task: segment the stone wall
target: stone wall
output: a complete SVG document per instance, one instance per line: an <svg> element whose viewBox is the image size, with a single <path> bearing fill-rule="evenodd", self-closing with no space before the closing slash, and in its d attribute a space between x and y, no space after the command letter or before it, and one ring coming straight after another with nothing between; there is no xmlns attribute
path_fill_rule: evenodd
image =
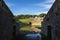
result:
<svg viewBox="0 0 60 40"><path fill-rule="evenodd" d="M43 33L47 36L51 37L50 38L50 40L60 40L60 33L59 35L60 31L60 0L56 0L53 5L44 19L44 21L42 23L43 28L42 29L42 33ZM50 33L48 36L49 31ZM49 36L49 35L50 35L51 36Z"/></svg>
<svg viewBox="0 0 60 40"><path fill-rule="evenodd" d="M13 31L14 33L13 28L15 25L13 24L15 24L13 19L13 15L4 2L4 1L1 2L0 0L0 4L2 3L2 5L0 5L0 35L0 40L12 40L13 36Z"/></svg>

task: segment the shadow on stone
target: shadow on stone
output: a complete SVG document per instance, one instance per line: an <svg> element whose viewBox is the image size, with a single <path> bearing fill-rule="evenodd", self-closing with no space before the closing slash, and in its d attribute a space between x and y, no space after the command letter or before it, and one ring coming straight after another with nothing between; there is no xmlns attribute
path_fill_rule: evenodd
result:
<svg viewBox="0 0 60 40"><path fill-rule="evenodd" d="M25 34L20 34L16 35L16 36L15 40L27 40L27 37L26 39Z"/></svg>

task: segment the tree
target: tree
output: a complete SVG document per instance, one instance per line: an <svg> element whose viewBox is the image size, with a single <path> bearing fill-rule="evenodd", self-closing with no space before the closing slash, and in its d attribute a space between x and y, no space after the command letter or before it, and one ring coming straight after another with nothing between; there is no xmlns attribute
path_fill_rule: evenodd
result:
<svg viewBox="0 0 60 40"><path fill-rule="evenodd" d="M46 13L42 13L38 16L42 17L46 16Z"/></svg>

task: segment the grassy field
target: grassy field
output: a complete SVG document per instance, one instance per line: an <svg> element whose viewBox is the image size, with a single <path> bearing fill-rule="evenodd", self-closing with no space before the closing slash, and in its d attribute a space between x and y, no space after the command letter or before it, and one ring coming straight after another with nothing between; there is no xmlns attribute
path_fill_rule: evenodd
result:
<svg viewBox="0 0 60 40"><path fill-rule="evenodd" d="M30 34L35 34L37 32L32 31L34 30L30 28L32 27L27 26L26 27L22 27L20 28L20 32L23 34L27 34L32 33Z"/></svg>
<svg viewBox="0 0 60 40"><path fill-rule="evenodd" d="M20 22L27 24L29 24L29 22L30 22L34 19L32 18L30 19L19 19ZM23 26L25 27L21 27L20 30L23 31L30 31L32 29L28 26Z"/></svg>
<svg viewBox="0 0 60 40"><path fill-rule="evenodd" d="M33 30L28 26L24 27L21 27L20 30L24 31L28 31Z"/></svg>
<svg viewBox="0 0 60 40"><path fill-rule="evenodd" d="M35 27L41 29L43 27L40 25L35 25Z"/></svg>
<svg viewBox="0 0 60 40"><path fill-rule="evenodd" d="M27 24L33 20L32 18L30 19L19 19L19 21L23 22L21 23L26 23Z"/></svg>
<svg viewBox="0 0 60 40"><path fill-rule="evenodd" d="M28 32L32 31L31 27L30 26L26 26L22 27L21 25L20 31L26 31L24 32L28 31ZM31 19L19 19L20 22L27 24L29 24L29 22L33 21L34 18L29 18ZM36 28L41 28L41 25L38 25L37 23Z"/></svg>

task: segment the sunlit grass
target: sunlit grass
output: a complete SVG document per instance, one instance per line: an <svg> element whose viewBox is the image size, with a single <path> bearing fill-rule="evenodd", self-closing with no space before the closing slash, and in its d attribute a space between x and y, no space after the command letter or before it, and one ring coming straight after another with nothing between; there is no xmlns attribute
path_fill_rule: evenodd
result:
<svg viewBox="0 0 60 40"><path fill-rule="evenodd" d="M32 29L28 26L26 27L21 27L20 30L23 31L30 31Z"/></svg>
<svg viewBox="0 0 60 40"><path fill-rule="evenodd" d="M20 28L20 32L23 34L31 34L29 33L34 34L37 32L33 31L34 30L30 27L28 26L26 27L22 27Z"/></svg>
<svg viewBox="0 0 60 40"><path fill-rule="evenodd" d="M40 25L35 25L35 27L41 29L43 27Z"/></svg>
<svg viewBox="0 0 60 40"><path fill-rule="evenodd" d="M31 19L19 19L19 21L23 22L21 23L26 23L27 24L33 20Z"/></svg>
<svg viewBox="0 0 60 40"><path fill-rule="evenodd" d="M35 25L35 27L41 27L41 25Z"/></svg>

